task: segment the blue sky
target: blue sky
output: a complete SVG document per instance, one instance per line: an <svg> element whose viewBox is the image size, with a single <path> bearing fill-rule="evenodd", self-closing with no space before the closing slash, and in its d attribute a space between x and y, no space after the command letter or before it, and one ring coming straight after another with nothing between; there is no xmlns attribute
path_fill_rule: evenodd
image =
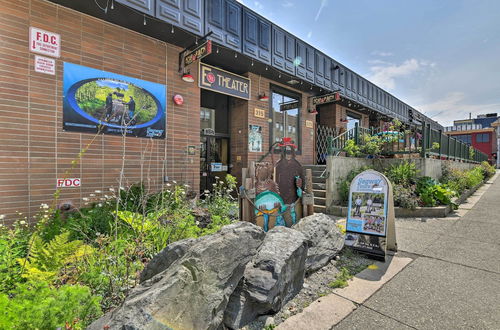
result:
<svg viewBox="0 0 500 330"><path fill-rule="evenodd" d="M307 0L238 0L244 4L347 66L444 125L450 125L454 119L467 119L471 111L473 116L481 113L500 112L500 0Z"/></svg>

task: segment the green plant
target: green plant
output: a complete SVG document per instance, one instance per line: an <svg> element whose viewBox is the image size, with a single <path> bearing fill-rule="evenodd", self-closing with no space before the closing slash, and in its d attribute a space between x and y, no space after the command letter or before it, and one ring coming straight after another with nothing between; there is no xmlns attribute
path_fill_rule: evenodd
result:
<svg viewBox="0 0 500 330"><path fill-rule="evenodd" d="M276 328L276 325L272 324L266 326L262 329L265 330L272 330Z"/></svg>
<svg viewBox="0 0 500 330"><path fill-rule="evenodd" d="M10 228L0 223L0 292L7 292L14 288L16 284L24 280L21 276L21 268L17 260L26 256L28 249L28 245L31 233L25 221L16 221Z"/></svg>
<svg viewBox="0 0 500 330"><path fill-rule="evenodd" d="M377 135L375 135L363 134L361 138L362 140L362 144L360 150L363 153L367 155L371 155L375 156L380 154L381 153L381 149L383 142L381 137Z"/></svg>
<svg viewBox="0 0 500 330"><path fill-rule="evenodd" d="M395 165L391 165L388 170L385 171L385 174L392 183L396 185L401 185L405 187L409 187L411 185L415 183L416 178L418 171L414 162L404 161Z"/></svg>
<svg viewBox="0 0 500 330"><path fill-rule="evenodd" d="M56 280L58 275L62 272L69 273L74 266L82 257L91 252L92 248L81 241L69 241L70 232L66 232L56 236L50 242L44 242L38 235L34 234L31 238L29 243L30 247L26 258L19 258L18 262L21 267L21 276L28 280L37 281L52 282Z"/></svg>
<svg viewBox="0 0 500 330"><path fill-rule="evenodd" d="M433 142L431 148L431 150L439 150L440 148L440 143L436 142Z"/></svg>
<svg viewBox="0 0 500 330"><path fill-rule="evenodd" d="M347 140L343 149L343 151L345 151L348 157L355 157L359 156L361 152L360 148L355 142L353 139L349 139L351 140Z"/></svg>
<svg viewBox="0 0 500 330"><path fill-rule="evenodd" d="M483 175L485 179L486 179L492 176L496 173L496 171L495 167L490 164L486 161L482 161L480 165L483 172Z"/></svg>
<svg viewBox="0 0 500 330"><path fill-rule="evenodd" d="M407 209L415 209L418 205L418 199L416 195L415 186L411 186L407 187L396 183L393 187L393 191L394 201L395 205Z"/></svg>
<svg viewBox="0 0 500 330"><path fill-rule="evenodd" d="M422 190L421 189L420 196L421 200L425 206L435 206L436 204L445 205L451 205L452 203L451 199L457 195L457 193L443 184L434 184L436 185L428 186Z"/></svg>
<svg viewBox="0 0 500 330"><path fill-rule="evenodd" d="M64 285L58 288L52 288L46 283L41 281L20 284L8 294L4 293L0 293L0 308L1 312L0 323L0 329L83 329L102 314L99 305L100 298L91 295L90 291L87 287L76 285Z"/></svg>
<svg viewBox="0 0 500 330"><path fill-rule="evenodd" d="M328 286L331 288L344 288L348 286L348 280L352 279L353 275L350 272L346 267L342 267L339 272L336 276L335 280L329 283Z"/></svg>
<svg viewBox="0 0 500 330"><path fill-rule="evenodd" d="M475 150L471 145L469 148L469 159L474 159L475 154Z"/></svg>

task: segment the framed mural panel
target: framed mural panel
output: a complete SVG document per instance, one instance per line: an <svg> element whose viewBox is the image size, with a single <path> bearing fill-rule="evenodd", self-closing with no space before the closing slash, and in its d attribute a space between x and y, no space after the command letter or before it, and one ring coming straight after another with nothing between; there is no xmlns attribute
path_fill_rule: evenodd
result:
<svg viewBox="0 0 500 330"><path fill-rule="evenodd" d="M67 131L72 131L92 133L114 134L141 137L164 139L166 134L166 86L161 84L151 82L118 74L65 62L63 80L63 128Z"/></svg>

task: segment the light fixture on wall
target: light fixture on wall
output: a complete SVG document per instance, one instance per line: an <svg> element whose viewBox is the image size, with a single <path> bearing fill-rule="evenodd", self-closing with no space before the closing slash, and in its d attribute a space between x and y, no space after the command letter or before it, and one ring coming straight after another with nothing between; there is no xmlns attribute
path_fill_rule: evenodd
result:
<svg viewBox="0 0 500 330"><path fill-rule="evenodd" d="M183 81L191 83L194 82L194 77L190 74L189 70L188 72L183 73L182 78Z"/></svg>
<svg viewBox="0 0 500 330"><path fill-rule="evenodd" d="M269 99L269 97L264 93L261 94L260 93L258 97L259 101L268 101Z"/></svg>
<svg viewBox="0 0 500 330"><path fill-rule="evenodd" d="M342 123L348 123L348 119L347 118L343 119L345 118L341 118L340 121Z"/></svg>
<svg viewBox="0 0 500 330"><path fill-rule="evenodd" d="M312 114L318 114L318 112L316 108L311 108L313 109L309 109L308 112Z"/></svg>

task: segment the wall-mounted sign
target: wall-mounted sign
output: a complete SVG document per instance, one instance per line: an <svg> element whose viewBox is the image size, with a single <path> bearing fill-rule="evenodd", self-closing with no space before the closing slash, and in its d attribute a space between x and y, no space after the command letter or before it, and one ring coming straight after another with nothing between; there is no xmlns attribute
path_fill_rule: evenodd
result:
<svg viewBox="0 0 500 330"><path fill-rule="evenodd" d="M266 116L266 111L265 109L255 108L254 109L254 116L258 118L265 118Z"/></svg>
<svg viewBox="0 0 500 330"><path fill-rule="evenodd" d="M340 94L337 92L333 93L332 93L314 97L312 98L312 102L313 106L330 103L335 101L339 101L340 99Z"/></svg>
<svg viewBox="0 0 500 330"><path fill-rule="evenodd" d="M175 94L173 97L173 100L176 105L182 105L184 101L183 96L179 94Z"/></svg>
<svg viewBox="0 0 500 330"><path fill-rule="evenodd" d="M58 188L65 187L80 187L81 185L81 179L79 178L69 178L65 179L57 179L56 181L56 185Z"/></svg>
<svg viewBox="0 0 500 330"><path fill-rule="evenodd" d="M314 124L313 121L309 120L306 120L305 123L306 128L314 128Z"/></svg>
<svg viewBox="0 0 500 330"><path fill-rule="evenodd" d="M192 51L184 55L183 62L184 66L187 66L193 63L198 60L199 60L208 55L211 54L212 50L212 41L208 40L196 48Z"/></svg>
<svg viewBox="0 0 500 330"><path fill-rule="evenodd" d="M164 139L166 126L166 89L165 85L125 76L70 63L64 63L63 102L63 126L66 131L113 134Z"/></svg>
<svg viewBox="0 0 500 330"><path fill-rule="evenodd" d="M60 35L55 33L50 32L34 27L30 27L30 38L29 43L30 51L44 55L60 58L61 40Z"/></svg>
<svg viewBox="0 0 500 330"><path fill-rule="evenodd" d="M250 99L250 79L223 70L200 62L199 73L199 87L205 89L215 91L224 94L244 99Z"/></svg>
<svg viewBox="0 0 500 330"><path fill-rule="evenodd" d="M211 163L211 171L214 172L218 172L222 171L222 165L223 167L222 163Z"/></svg>
<svg viewBox="0 0 500 330"><path fill-rule="evenodd" d="M56 63L55 59L35 55L35 57L34 68L36 72L48 74L53 75L55 75L55 69Z"/></svg>
<svg viewBox="0 0 500 330"><path fill-rule="evenodd" d="M248 135L249 151L252 152L262 152L262 126L254 125L249 125L249 137Z"/></svg>
<svg viewBox="0 0 500 330"><path fill-rule="evenodd" d="M354 178L350 186L349 197L348 211L346 227L347 232L345 244L366 253L376 256L385 258L385 254L386 248L396 251L394 215L394 210L392 192L392 188L387 178L379 172L372 170L368 170L361 173Z"/></svg>
<svg viewBox="0 0 500 330"><path fill-rule="evenodd" d="M192 156L194 156L196 153L196 146L193 145L187 146L186 150L187 154L187 155Z"/></svg>

